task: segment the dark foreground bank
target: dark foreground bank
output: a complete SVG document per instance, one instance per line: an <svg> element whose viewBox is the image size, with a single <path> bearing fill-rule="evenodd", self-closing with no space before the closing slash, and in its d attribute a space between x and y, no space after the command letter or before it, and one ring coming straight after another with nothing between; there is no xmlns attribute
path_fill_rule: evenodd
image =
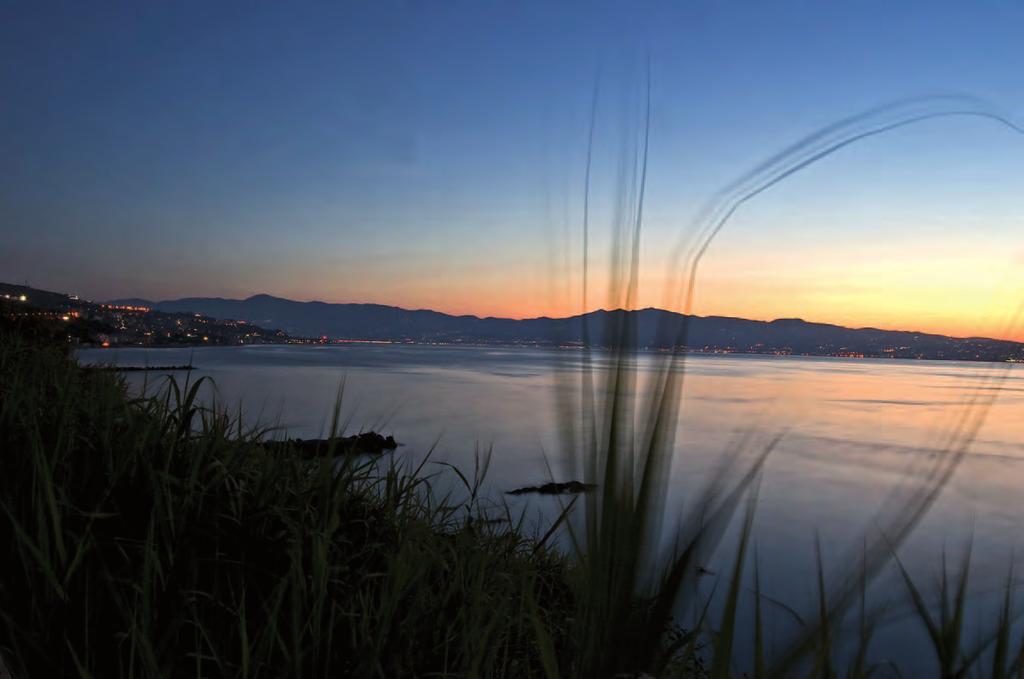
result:
<svg viewBox="0 0 1024 679"><path fill-rule="evenodd" d="M5 326L0 339L0 508L0 656L14 677L72 676L111 677L543 676L547 672L572 673L574 649L566 629L575 609L569 562L512 530L473 520L473 506L431 500L421 479L392 462L347 458L336 470L329 459L309 460L282 445L269 448L256 444L265 432L241 430L230 417L204 409L196 400L198 382L170 382L160 398L130 399L117 373L83 370L57 345Z"/></svg>

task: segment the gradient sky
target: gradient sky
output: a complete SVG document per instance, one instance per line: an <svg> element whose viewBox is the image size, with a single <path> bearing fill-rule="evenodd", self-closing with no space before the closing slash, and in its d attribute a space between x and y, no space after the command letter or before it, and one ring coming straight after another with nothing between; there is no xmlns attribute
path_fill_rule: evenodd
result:
<svg viewBox="0 0 1024 679"><path fill-rule="evenodd" d="M303 3L0 3L0 280L77 293L90 298L277 295L306 300L374 302L482 315L560 315L578 312L579 236L587 133L595 81L600 92L594 159L594 230L608 231L624 144L634 138L649 58L651 79L651 142L639 305L659 305L674 266L664 255L686 233L697 210L713 192L801 135L870 106L909 96L961 93L982 97L1013 118L1024 116L1024 3L708 2L594 4L449 2ZM1024 138L986 120L942 118L847 148L746 205L711 247L699 280L695 311L767 319L781 317L977 335L1024 336L1003 326L1024 292ZM606 269L600 237L592 266L599 284Z"/></svg>

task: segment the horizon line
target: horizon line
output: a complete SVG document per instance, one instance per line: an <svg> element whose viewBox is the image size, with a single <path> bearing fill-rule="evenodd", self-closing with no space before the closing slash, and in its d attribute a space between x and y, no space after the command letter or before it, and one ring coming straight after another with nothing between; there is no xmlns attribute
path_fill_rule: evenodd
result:
<svg viewBox="0 0 1024 679"><path fill-rule="evenodd" d="M765 323L773 323L781 321L797 321L808 324L830 326L852 330L872 330L884 332L894 332L943 337L960 340L980 339L1024 344L1024 340L981 335L966 335L901 328L888 328L875 325L847 325L835 322L810 320L797 316L783 316L771 319L721 314L704 314L688 313L654 306L647 306L633 309L596 307L586 311L565 315L507 316L485 315L473 313L456 313L423 307L416 308L378 302L350 302L327 301L320 299L297 299L265 293L255 293L245 297L201 296L189 296L159 300L152 300L141 297L124 297L106 301L107 303L132 300L148 302L154 304L177 302L194 299L219 300L234 302L244 302L261 297L295 303L308 304L370 306L387 307L409 312L430 312L457 318L475 318L481 320L501 320L518 321L541 320L565 320L596 313L656 311L695 318L720 318Z"/></svg>
<svg viewBox="0 0 1024 679"><path fill-rule="evenodd" d="M720 318L765 323L773 323L781 321L797 321L809 324L837 327L852 330L871 330L943 337L960 340L980 339L1024 344L1024 337L1016 339L996 334L973 334L932 330L908 329L904 327L888 327L871 324L859 324L830 321L809 320L801 316L781 316L774 318L759 318L748 316L724 314L686 314L680 311L653 306L647 306L633 309L596 307L585 311L559 315L546 314L515 316L486 315L477 313L459 313L424 307L413 307L377 302L326 301L322 299L298 299L263 292L251 294L245 297L206 296L194 295L156 300L141 296L88 300L97 303L112 303L134 301L155 305L193 299L218 300L233 302L244 302L261 297L301 304L347 305L387 307L409 312L425 312L441 314L452 317L517 321L544 320L564 320L599 312L608 313L619 311L637 312L650 310L698 318ZM23 287L53 294L73 296L77 293L56 291L32 286L27 281L23 283L0 282L0 284L15 287Z"/></svg>

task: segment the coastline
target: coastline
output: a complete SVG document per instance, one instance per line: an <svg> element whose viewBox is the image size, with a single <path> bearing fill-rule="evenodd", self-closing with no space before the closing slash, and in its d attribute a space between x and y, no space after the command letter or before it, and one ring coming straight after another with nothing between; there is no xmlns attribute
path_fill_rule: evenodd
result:
<svg viewBox="0 0 1024 679"><path fill-rule="evenodd" d="M113 344L106 346L96 343L82 343L75 345L75 349L91 349L101 351L128 349L192 349L215 348L249 348L263 346L300 346L321 347L357 345L474 348L528 349L612 353L617 350L607 346L593 346L588 348L578 344L566 344L533 342L432 342L405 340L332 339L325 341L321 340L241 343L237 344L203 342L199 343L137 344ZM846 353L835 354L728 350L685 349L677 353L684 356L721 356L779 358L798 358L911 362L956 362L999 365L1024 363L1024 359L1014 358L999 360L965 357L899 356L878 354ZM635 347L628 351L646 355L664 355L673 353L668 349L645 347Z"/></svg>

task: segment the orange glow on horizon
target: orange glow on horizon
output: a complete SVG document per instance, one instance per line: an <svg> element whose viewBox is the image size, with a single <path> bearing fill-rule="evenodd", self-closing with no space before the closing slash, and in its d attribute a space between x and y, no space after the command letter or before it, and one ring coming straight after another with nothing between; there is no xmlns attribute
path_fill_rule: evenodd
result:
<svg viewBox="0 0 1024 679"><path fill-rule="evenodd" d="M1024 298L1024 252L1009 228L998 235L922 235L923 230L893 228L893 235L866 237L851 229L841 234L775 236L758 232L758 241L742 234L726 234L709 250L699 269L692 312L701 316L716 315L768 321L786 317L858 328L915 331L960 337L987 337L1024 341L1024 325L1012 322ZM396 254L394 265L383 269L370 261L351 263L328 252L302 266L283 261L265 270L248 266L230 279L232 284L217 290L183 289L164 298L215 295L242 298L262 292L294 300L392 305L408 309L427 309L450 314L511 318L566 317L597 309L625 308L625 295L611 293L608 249L592 251L586 305L581 294L582 267L572 248L555 245L549 249L486 248L469 257L463 251L429 256L413 252ZM674 241L650 239L642 248L638 292L631 308L653 307L682 312L684 263L668 260Z"/></svg>
<svg viewBox="0 0 1024 679"><path fill-rule="evenodd" d="M847 326L923 332L960 337L986 337L1024 341L1023 324L1011 322L1024 298L1024 266L1014 250L1002 251L997 244L967 252L948 242L939 249L893 247L881 253L874 248L821 251L792 249L771 254L728 251L708 258L699 273L692 313L703 316L716 315L768 321L780 318L801 318L807 321ZM511 318L568 317L583 312L579 270L556 268L535 263L523 268L496 266L488 270L446 271L414 281L399 277L363 281L317 299L330 302L368 302L454 314ZM683 311L680 281L658 273L670 267L651 264L642 268L634 309L651 307ZM623 293L609 294L609 276L592 272L586 310L625 308ZM297 299L311 299L307 292L284 290L280 295Z"/></svg>
<svg viewBox="0 0 1024 679"><path fill-rule="evenodd" d="M901 294L890 295L883 289L866 291L813 289L798 293L781 291L779 286L751 291L748 285L722 281L698 288L693 313L702 316L722 316L768 321L784 318L800 318L809 322L834 324L854 328L870 327L885 330L913 331L958 337L984 337L1024 342L1024 326L1010 323L1015 310L1024 297L1007 294L981 302L964 291L957 295L930 288L903 289ZM480 294L445 295L440 300L429 297L406 300L382 297L367 301L411 309L427 309L453 315L523 319L542 317L562 318L581 314L583 310L578 292L570 298L545 295L539 286L520 286L517 293L487 290ZM664 294L641 294L633 309L653 307L682 312L682 306L665 304ZM585 311L625 308L623 304L608 299L607 295L593 294ZM324 300L342 303L352 301L340 298Z"/></svg>

